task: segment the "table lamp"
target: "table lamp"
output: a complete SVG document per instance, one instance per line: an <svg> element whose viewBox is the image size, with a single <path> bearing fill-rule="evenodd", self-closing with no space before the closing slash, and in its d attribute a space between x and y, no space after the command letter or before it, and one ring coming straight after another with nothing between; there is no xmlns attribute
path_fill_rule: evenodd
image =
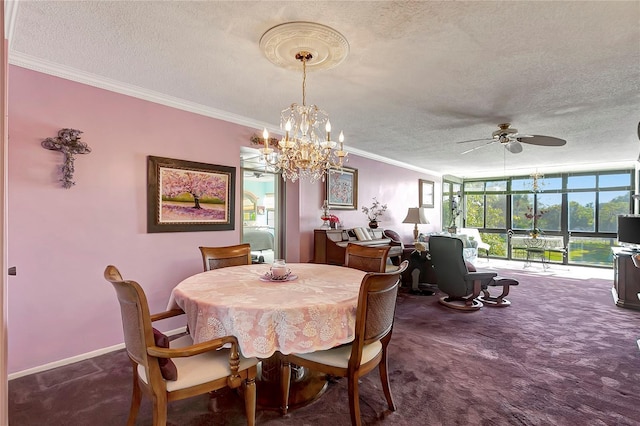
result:
<svg viewBox="0 0 640 426"><path fill-rule="evenodd" d="M412 223L415 225L413 233L414 233L414 241L417 241L419 232L418 229L418 224L429 224L429 222L424 214L424 208L409 208L406 216L402 223Z"/></svg>

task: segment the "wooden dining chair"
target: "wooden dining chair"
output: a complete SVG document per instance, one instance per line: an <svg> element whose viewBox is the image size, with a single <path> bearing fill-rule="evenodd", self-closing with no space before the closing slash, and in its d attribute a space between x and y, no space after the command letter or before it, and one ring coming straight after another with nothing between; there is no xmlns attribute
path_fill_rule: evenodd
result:
<svg viewBox="0 0 640 426"><path fill-rule="evenodd" d="M194 345L190 336L186 335L170 342L167 337L152 327L152 322L184 314L180 308L151 315L145 294L140 285L136 281L123 280L116 266L108 265L104 272L104 278L114 286L120 306L126 351L132 363L133 371L133 385L132 400L127 425L131 426L135 424L143 393L149 396L152 401L153 426L166 426L168 402L187 398L227 387L234 388L243 387L247 424L251 426L255 425L256 399L256 379L258 359L242 357L239 352L237 339L233 336L227 336Z"/></svg>
<svg viewBox="0 0 640 426"><path fill-rule="evenodd" d="M252 264L251 255L251 245L248 243L238 245L219 247L199 247L202 255L204 271L226 267Z"/></svg>
<svg viewBox="0 0 640 426"><path fill-rule="evenodd" d="M287 414L291 372L291 363L333 376L348 378L348 390L351 424L357 426L361 425L359 400L359 378L378 366L384 394L391 412L396 410L389 384L387 357L387 349L391 338L400 276L407 267L408 261L404 260L398 270L386 273L367 273L362 280L357 303L355 329L355 336L352 343L325 350L308 353L284 355L281 370L282 414Z"/></svg>
<svg viewBox="0 0 640 426"><path fill-rule="evenodd" d="M345 266L361 270L367 272L385 272L387 264L388 254L391 247L389 245L383 246L364 246L357 244L349 243L346 248L345 255Z"/></svg>

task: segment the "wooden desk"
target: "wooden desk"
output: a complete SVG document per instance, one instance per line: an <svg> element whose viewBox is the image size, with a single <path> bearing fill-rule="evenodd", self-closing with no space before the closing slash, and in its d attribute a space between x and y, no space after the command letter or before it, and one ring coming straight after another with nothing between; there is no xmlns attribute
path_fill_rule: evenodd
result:
<svg viewBox="0 0 640 426"><path fill-rule="evenodd" d="M254 264L212 270L189 277L176 286L171 293L169 308L183 308L195 344L225 335L233 335L237 337L242 354L247 357L257 357L263 359L258 385L258 402L261 407L279 409L280 363L278 353L304 353L328 349L354 340L356 310L360 285L365 272L351 268L322 264L288 264L289 270L299 278L286 282L266 282L259 280L271 267L267 264ZM290 405L295 408L304 405L319 396L326 384L326 378L300 372L298 380L292 383Z"/></svg>
<svg viewBox="0 0 640 426"><path fill-rule="evenodd" d="M392 239L384 237L382 229L372 230L376 238L371 240L359 241L357 239L348 237L348 229L316 229L314 232L314 262L319 264L323 263L337 265L343 265L345 260L346 246L350 243L369 246L383 246L392 245L388 255L389 258L398 256L402 256L402 248L392 244Z"/></svg>

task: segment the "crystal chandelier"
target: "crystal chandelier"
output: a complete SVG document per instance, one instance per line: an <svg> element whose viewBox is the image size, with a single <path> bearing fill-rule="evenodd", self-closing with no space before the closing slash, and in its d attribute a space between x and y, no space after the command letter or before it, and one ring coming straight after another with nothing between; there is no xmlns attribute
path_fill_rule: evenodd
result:
<svg viewBox="0 0 640 426"><path fill-rule="evenodd" d="M267 30L260 39L260 46L267 59L278 66L297 71L302 67L302 104L293 103L281 112L280 127L285 136L280 140L270 138L266 129L260 142L263 146L260 150L262 158L268 168L282 173L283 179L293 181L304 178L314 182L320 179L324 180L329 169L341 169L346 161L347 154L344 149L344 137L341 131L337 142L331 139L331 124L327 113L317 106L306 104L306 83L307 71L330 69L343 62L349 51L349 45L345 37L334 29L318 23L297 21L280 24Z"/></svg>
<svg viewBox="0 0 640 426"><path fill-rule="evenodd" d="M344 134L340 131L339 140L339 150L336 142L331 140L331 125L327 113L315 105L306 106L306 63L314 57L310 52L300 51L294 57L302 63L303 74L302 87L302 104L293 103L281 112L280 126L285 132L284 138L277 143L275 149L269 146L269 132L264 128L264 147L260 149L263 159L266 163L282 173L283 179L294 182L300 178L308 178L312 183L320 179L324 180L325 175L329 169L334 168L341 169L348 153L344 151ZM318 133L323 126L326 133L324 137Z"/></svg>

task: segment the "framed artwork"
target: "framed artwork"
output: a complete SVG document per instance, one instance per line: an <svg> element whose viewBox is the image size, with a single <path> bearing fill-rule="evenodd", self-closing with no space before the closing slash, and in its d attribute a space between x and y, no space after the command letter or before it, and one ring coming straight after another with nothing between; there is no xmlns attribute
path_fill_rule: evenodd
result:
<svg viewBox="0 0 640 426"><path fill-rule="evenodd" d="M224 166L158 157L148 156L147 165L147 233L233 230L235 225L235 167Z"/></svg>
<svg viewBox="0 0 640 426"><path fill-rule="evenodd" d="M419 179L419 206L426 208L434 208L434 182L426 180Z"/></svg>
<svg viewBox="0 0 640 426"><path fill-rule="evenodd" d="M357 209L357 170L350 168L344 167L341 169L329 169L327 173L326 186L326 198L329 209L338 209L353 210Z"/></svg>

